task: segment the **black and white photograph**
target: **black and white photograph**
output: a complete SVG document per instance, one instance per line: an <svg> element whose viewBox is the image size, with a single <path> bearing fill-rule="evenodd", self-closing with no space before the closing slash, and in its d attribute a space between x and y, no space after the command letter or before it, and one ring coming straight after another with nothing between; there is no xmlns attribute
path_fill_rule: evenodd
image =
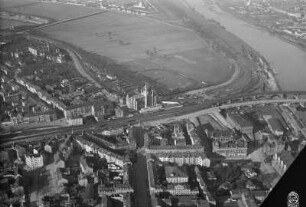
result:
<svg viewBox="0 0 306 207"><path fill-rule="evenodd" d="M306 207L306 0L0 0L0 207Z"/></svg>

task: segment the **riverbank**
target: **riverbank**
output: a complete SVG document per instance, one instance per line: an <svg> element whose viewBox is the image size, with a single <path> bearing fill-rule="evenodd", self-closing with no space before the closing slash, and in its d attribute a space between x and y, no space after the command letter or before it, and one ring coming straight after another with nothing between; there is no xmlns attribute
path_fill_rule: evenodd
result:
<svg viewBox="0 0 306 207"><path fill-rule="evenodd" d="M217 2L218 6L225 12L236 18L248 23L256 27L261 30L268 32L272 35L273 35L281 39L282 40L287 42L301 49L305 52L306 52L306 39L304 39L298 38L292 35L284 33L283 31L279 31L267 25L261 24L258 20L251 17L247 14L239 14L234 11L236 10L232 10L226 7L219 2Z"/></svg>

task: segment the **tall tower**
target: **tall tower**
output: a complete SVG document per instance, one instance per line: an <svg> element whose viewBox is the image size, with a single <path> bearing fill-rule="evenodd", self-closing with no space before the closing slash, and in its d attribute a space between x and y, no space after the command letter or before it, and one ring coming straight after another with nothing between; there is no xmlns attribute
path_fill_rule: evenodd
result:
<svg viewBox="0 0 306 207"><path fill-rule="evenodd" d="M146 83L145 86L144 85L142 96L143 94L145 101L144 99L145 103L145 108L149 107L148 106L148 87Z"/></svg>
<svg viewBox="0 0 306 207"><path fill-rule="evenodd" d="M156 105L154 103L154 92L152 88L151 91L151 106L152 106Z"/></svg>
<svg viewBox="0 0 306 207"><path fill-rule="evenodd" d="M134 97L133 96L134 106L134 110L136 110L137 112L138 108L138 103L136 98Z"/></svg>

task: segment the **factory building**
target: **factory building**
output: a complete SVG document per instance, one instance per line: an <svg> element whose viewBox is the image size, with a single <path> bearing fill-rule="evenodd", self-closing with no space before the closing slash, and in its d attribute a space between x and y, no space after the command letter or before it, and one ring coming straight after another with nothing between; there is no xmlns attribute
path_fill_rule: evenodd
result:
<svg viewBox="0 0 306 207"><path fill-rule="evenodd" d="M133 109L137 111L142 109L144 108L148 108L153 107L157 105L157 97L155 94L154 90L146 84L145 84L143 88L141 90L137 92L133 95L127 94L126 97L126 106L131 109Z"/></svg>

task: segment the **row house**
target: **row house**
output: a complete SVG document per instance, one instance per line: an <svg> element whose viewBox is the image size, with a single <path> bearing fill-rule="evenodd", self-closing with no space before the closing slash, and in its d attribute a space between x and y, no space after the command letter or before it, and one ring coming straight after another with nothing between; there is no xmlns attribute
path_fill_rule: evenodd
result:
<svg viewBox="0 0 306 207"><path fill-rule="evenodd" d="M246 158L247 156L248 148L246 139L243 134L240 138L237 138L233 140L225 142L215 141L213 141L212 145L213 151L212 149L213 152L221 155L229 159L237 159Z"/></svg>
<svg viewBox="0 0 306 207"><path fill-rule="evenodd" d="M60 110L64 111L66 107L63 103L56 98L51 96L51 95L44 91L38 86L36 86L21 78L16 78L17 83L18 83L24 86L31 92L38 95L39 98L49 104L54 106Z"/></svg>
<svg viewBox="0 0 306 207"><path fill-rule="evenodd" d="M192 146L193 145L201 145L201 141L200 138L196 132L196 129L193 123L189 121L186 124L186 126L187 132L190 138Z"/></svg>
<svg viewBox="0 0 306 207"><path fill-rule="evenodd" d="M149 188L150 192L156 194L154 193L158 193L163 192L162 186L158 184L155 183L155 180L153 170L153 160L149 157L151 156L147 154L146 157L147 155L147 168L148 178Z"/></svg>
<svg viewBox="0 0 306 207"><path fill-rule="evenodd" d="M130 163L129 159L128 157L124 157L120 155L114 153L99 146L92 142L86 140L82 138L78 137L79 138L76 138L77 143L87 152L91 152L96 153L102 158L104 158L106 159L108 163L113 163L121 167L122 167L126 164Z"/></svg>
<svg viewBox="0 0 306 207"><path fill-rule="evenodd" d="M104 104L101 100L97 100L97 101L91 103L87 103L71 106L67 106L55 97L52 97L51 95L44 91L38 86L32 84L20 78L16 78L16 81L20 84L24 86L31 92L38 95L39 98L44 101L50 105L52 105L62 111L63 111L65 117L70 125L79 125L83 124L83 120L79 117L94 116L96 115L101 116L101 113L104 114L104 108L102 107L97 107L99 106L103 106Z"/></svg>
<svg viewBox="0 0 306 207"><path fill-rule="evenodd" d="M68 119L69 119L82 116L82 117L89 116L94 116L95 114L94 108L93 104L88 103L86 104L79 105L67 107L66 108L64 111L64 116Z"/></svg>
<svg viewBox="0 0 306 207"><path fill-rule="evenodd" d="M132 193L134 192L133 188L129 185L127 184L115 185L111 187L105 187L104 185L100 184L98 187L98 194L101 198L103 195L112 196L110 195L121 194Z"/></svg>
<svg viewBox="0 0 306 207"><path fill-rule="evenodd" d="M163 162L177 163L179 165L185 165L183 164L192 165L196 165L209 167L210 165L210 159L205 156L204 152L202 153L182 153L179 152L175 153L159 153L155 155Z"/></svg>
<svg viewBox="0 0 306 207"><path fill-rule="evenodd" d="M168 188L164 191L168 192L173 195L196 195L200 192L199 191L196 187L196 189L190 189L190 186L187 184L168 184L167 187Z"/></svg>
<svg viewBox="0 0 306 207"><path fill-rule="evenodd" d="M202 190L204 195L205 195L206 199L210 204L215 205L216 205L216 201L215 199L208 190L207 187L206 183L204 181L199 168L198 167L197 165L195 168L196 177L197 181L199 184L200 189Z"/></svg>
<svg viewBox="0 0 306 207"><path fill-rule="evenodd" d="M167 165L164 167L165 171L165 172L167 183L187 183L188 181L188 175L186 171L186 169L180 169L179 167L171 165Z"/></svg>
<svg viewBox="0 0 306 207"><path fill-rule="evenodd" d="M204 147L200 145L186 145L188 146L172 145L160 146L156 145L152 145L146 150L148 154L149 153L154 153L152 154L161 153L165 153L163 152L170 153L174 153L178 152L183 153L196 153L201 152L199 153L204 153Z"/></svg>
<svg viewBox="0 0 306 207"><path fill-rule="evenodd" d="M212 133L211 138L214 141L225 142L232 141L234 139L235 133L233 130L217 130Z"/></svg>

